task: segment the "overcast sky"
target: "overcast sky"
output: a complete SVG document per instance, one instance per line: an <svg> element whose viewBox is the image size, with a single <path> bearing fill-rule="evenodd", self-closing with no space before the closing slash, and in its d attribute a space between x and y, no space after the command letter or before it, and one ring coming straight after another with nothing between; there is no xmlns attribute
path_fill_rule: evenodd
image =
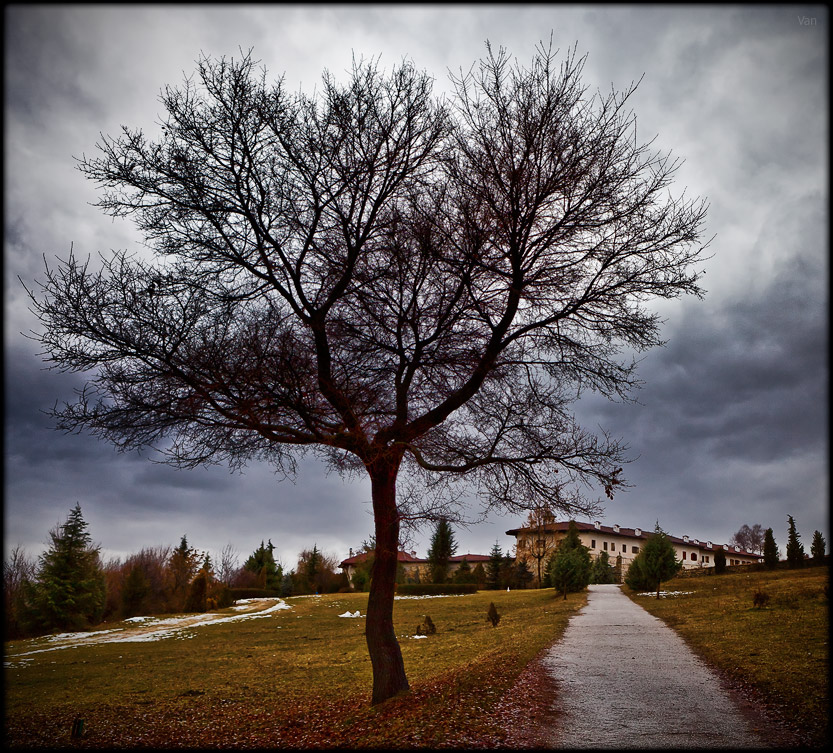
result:
<svg viewBox="0 0 833 753"><path fill-rule="evenodd" d="M593 88L622 90L645 75L630 103L638 119L638 136L685 159L674 189L709 199L706 237L715 236L705 268L706 298L661 303L667 347L648 352L641 363L639 405L612 404L590 396L576 410L587 429L604 428L627 442L635 459L625 470L632 488L606 503L602 523L653 529L724 543L744 524L770 526L783 552L789 515L793 515L807 551L815 528L823 531L829 547L827 432L828 396L828 14L824 6L766 6L372 5L210 5L175 6L5 6L4 354L5 358L5 550L21 544L32 557L43 552L51 529L78 503L105 558L128 555L146 546L176 545L184 533L192 546L217 554L229 542L245 557L270 537L284 566L294 567L299 552L314 545L341 559L373 532L367 481L344 481L313 460L303 466L295 483L280 482L267 466L253 464L241 476L220 468L179 471L134 454L120 454L98 439L58 434L41 411L72 396L82 377L44 371L35 344L18 334L36 326L17 276L30 283L43 272L43 257L66 256L72 243L77 257L139 246L139 236L129 220L112 221L95 208L96 188L77 171L74 158L93 154L100 133L115 134L122 124L154 132L162 112L157 95L166 84L179 85L201 54L237 57L250 47L275 79L284 74L289 88L312 92L325 68L340 76L354 56L380 56L385 68L407 58L436 77L435 91L447 89L447 72L467 69L484 54L486 39L528 63L538 42L553 33L554 46L588 54L584 82ZM517 516L493 516L478 526L457 529L458 552L487 553L496 540L505 551L515 542L504 531L522 524ZM425 557L432 532L426 528L409 546Z"/></svg>

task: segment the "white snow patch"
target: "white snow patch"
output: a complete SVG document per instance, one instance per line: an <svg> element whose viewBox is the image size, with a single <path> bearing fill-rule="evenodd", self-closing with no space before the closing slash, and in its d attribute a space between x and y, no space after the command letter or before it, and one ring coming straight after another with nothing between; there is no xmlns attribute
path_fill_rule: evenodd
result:
<svg viewBox="0 0 833 753"><path fill-rule="evenodd" d="M407 599L422 599L445 598L457 598L472 595L470 594L436 594L432 595L404 595L400 596L398 595L394 596L394 600Z"/></svg>
<svg viewBox="0 0 833 753"><path fill-rule="evenodd" d="M267 617L276 611L293 608L281 599L251 599L243 606L259 606L255 602L274 603L260 610L237 615L220 615L209 613L197 615L192 614L162 619L152 617L130 618L124 621L133 629L119 628L87 632L63 633L45 637L48 642L56 645L30 650L6 657L5 666L11 666L15 663L22 665L21 657L68 648L117 642L142 642L162 640L170 638L184 639L194 637L197 633L184 631L188 629L229 622ZM35 646L42 639L32 639Z"/></svg>
<svg viewBox="0 0 833 753"><path fill-rule="evenodd" d="M352 618L356 618L361 617L360 610L356 610L355 614L348 611L342 614L338 615L338 617Z"/></svg>
<svg viewBox="0 0 833 753"><path fill-rule="evenodd" d="M683 596L681 595L689 595L695 592L689 591L660 591L659 594L660 598ZM656 592L641 592L637 594L640 596L656 597Z"/></svg>

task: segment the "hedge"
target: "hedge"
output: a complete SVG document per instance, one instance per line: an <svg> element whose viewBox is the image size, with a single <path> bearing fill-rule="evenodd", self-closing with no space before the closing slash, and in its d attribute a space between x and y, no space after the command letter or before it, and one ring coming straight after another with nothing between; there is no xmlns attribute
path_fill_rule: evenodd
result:
<svg viewBox="0 0 833 753"><path fill-rule="evenodd" d="M471 594L477 592L477 584L397 584L396 589L397 595L452 595Z"/></svg>
<svg viewBox="0 0 833 753"><path fill-rule="evenodd" d="M229 590L232 600L248 599L253 598L271 598L280 597L280 592L276 590L252 588L233 588Z"/></svg>

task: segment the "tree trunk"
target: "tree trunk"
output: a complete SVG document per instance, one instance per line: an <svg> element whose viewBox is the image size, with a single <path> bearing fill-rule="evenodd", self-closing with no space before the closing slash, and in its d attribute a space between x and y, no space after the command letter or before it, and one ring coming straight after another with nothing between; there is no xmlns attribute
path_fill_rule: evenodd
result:
<svg viewBox="0 0 833 753"><path fill-rule="evenodd" d="M368 467L372 484L372 500L374 513L376 546L371 578L365 627L365 634L373 672L372 706L380 703L409 688L401 652L394 630L393 621L393 609L395 582L398 562L399 519L396 504L396 480L400 457L379 461Z"/></svg>

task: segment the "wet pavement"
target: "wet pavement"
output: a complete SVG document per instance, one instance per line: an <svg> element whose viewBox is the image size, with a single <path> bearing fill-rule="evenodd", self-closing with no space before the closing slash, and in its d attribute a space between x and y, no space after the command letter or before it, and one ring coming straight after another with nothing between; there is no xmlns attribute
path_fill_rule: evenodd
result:
<svg viewBox="0 0 833 753"><path fill-rule="evenodd" d="M559 723L546 747L639 749L658 748L760 748L769 746L715 675L685 644L676 633L622 593L617 585L590 585L587 606L571 619L562 640L550 648L543 662L556 683L557 690L553 705L558 711Z"/></svg>

